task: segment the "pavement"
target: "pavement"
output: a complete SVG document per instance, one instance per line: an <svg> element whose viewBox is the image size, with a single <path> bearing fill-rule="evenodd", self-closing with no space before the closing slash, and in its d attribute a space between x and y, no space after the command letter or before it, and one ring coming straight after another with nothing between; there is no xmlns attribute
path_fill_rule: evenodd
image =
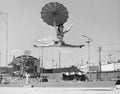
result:
<svg viewBox="0 0 120 94"><path fill-rule="evenodd" d="M6 88L0 87L0 94L9 94L7 93L12 94L108 94L106 93L111 94L120 94L120 90L119 89L111 88L39 88L41 87L37 88L33 88L35 87L31 88L29 87L23 88L25 87L21 88L9 88L11 87L7 88L9 87Z"/></svg>

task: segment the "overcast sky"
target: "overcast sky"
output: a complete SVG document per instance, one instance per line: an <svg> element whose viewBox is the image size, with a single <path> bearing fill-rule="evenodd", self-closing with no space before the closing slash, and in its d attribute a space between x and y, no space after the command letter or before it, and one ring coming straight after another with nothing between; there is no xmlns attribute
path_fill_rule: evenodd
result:
<svg viewBox="0 0 120 94"><path fill-rule="evenodd" d="M120 0L0 0L0 11L2 11L8 13L8 36L9 54L8 53L9 60L14 55L18 55L23 54L24 50L31 50L31 55L32 55L38 58L39 54L38 49L33 47L33 44L34 46L36 40L44 38L53 39L57 38L55 37L56 33L53 27L48 25L42 20L41 15L40 13L43 6L47 3L54 1L58 2L62 4L66 7L69 12L69 16L68 20L64 25L66 30L68 28L70 24L74 24L70 32L66 34L64 39L66 43L75 44L84 44L86 45L84 48L80 49L76 48L77 49L62 49L61 54L61 66L66 66L79 63L83 61L84 65L88 58L87 50L87 44L84 42L87 41L87 38L81 36L82 34L88 36L95 42L91 43L91 62L97 65L98 57L97 49L98 45L103 47L102 59L107 58L108 60L108 54L112 54L112 55L115 60L116 56L116 54L120 56ZM5 24L3 19L0 14L0 43L1 59L0 61L1 65L5 65L5 53L6 39L5 41L6 33L5 34L6 30ZM58 49L52 49L54 48L46 49L48 48L44 49L44 57L45 61L44 66L49 66L51 68L52 64L51 62L54 58L57 63L58 61ZM3 13L4 17L6 16Z"/></svg>

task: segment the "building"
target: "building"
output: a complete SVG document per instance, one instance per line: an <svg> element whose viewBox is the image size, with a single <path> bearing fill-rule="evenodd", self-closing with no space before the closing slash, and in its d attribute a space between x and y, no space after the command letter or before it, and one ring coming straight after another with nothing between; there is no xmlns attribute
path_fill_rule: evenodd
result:
<svg viewBox="0 0 120 94"><path fill-rule="evenodd" d="M37 64L39 61L40 60L32 56L22 55L18 57L14 57L13 60L9 65L12 65L13 67L13 71L19 71L20 73L21 76L24 72L34 73L37 72L37 65L39 64Z"/></svg>
<svg viewBox="0 0 120 94"><path fill-rule="evenodd" d="M43 69L43 72L46 73L55 73L68 72L83 72L75 66L72 65L71 67L60 68L48 69Z"/></svg>

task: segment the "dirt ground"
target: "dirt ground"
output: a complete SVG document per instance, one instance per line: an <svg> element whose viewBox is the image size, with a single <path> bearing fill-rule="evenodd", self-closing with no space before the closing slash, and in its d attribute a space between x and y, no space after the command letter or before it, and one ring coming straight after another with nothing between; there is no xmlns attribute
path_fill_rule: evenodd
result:
<svg viewBox="0 0 120 94"><path fill-rule="evenodd" d="M79 81L74 81L76 80L70 81L56 80L48 80L48 82L40 82L39 78L38 80L37 80L33 78L32 78L30 79L29 80L29 84L27 85L33 85L35 87L56 87L54 88L59 87L57 88L62 87L66 88L69 87L78 87L85 88L89 88L94 87L92 88L101 87L115 87L115 81L92 81L86 82L88 81L83 82ZM14 78L9 78L8 81L9 83L4 84L0 84L0 87L24 87L26 85L25 82L25 78L24 78L12 77Z"/></svg>
<svg viewBox="0 0 120 94"><path fill-rule="evenodd" d="M74 81L76 80L72 81L55 80L50 80L47 82L40 82L39 80L37 81L38 80L31 78L33 79L29 79L29 84L26 85L25 82L25 78L20 79L22 78L12 77L14 78L9 78L9 83L7 84L0 84L0 94L9 94L7 93L12 94L14 93L19 94L46 94L50 93L48 94L105 94L109 93L110 94L119 94L120 92L120 90L117 90L115 87L115 81L94 81L86 82ZM33 85L35 87L30 87Z"/></svg>

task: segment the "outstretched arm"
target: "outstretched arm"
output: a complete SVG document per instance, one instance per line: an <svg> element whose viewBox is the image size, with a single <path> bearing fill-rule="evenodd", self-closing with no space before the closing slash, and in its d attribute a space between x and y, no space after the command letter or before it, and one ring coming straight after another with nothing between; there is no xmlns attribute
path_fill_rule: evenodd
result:
<svg viewBox="0 0 120 94"><path fill-rule="evenodd" d="M73 45L69 44L65 44L61 46L66 47L77 48L81 48L85 46L86 45Z"/></svg>
<svg viewBox="0 0 120 94"><path fill-rule="evenodd" d="M67 28L68 29L63 32L66 33L71 30L72 26L72 24Z"/></svg>

